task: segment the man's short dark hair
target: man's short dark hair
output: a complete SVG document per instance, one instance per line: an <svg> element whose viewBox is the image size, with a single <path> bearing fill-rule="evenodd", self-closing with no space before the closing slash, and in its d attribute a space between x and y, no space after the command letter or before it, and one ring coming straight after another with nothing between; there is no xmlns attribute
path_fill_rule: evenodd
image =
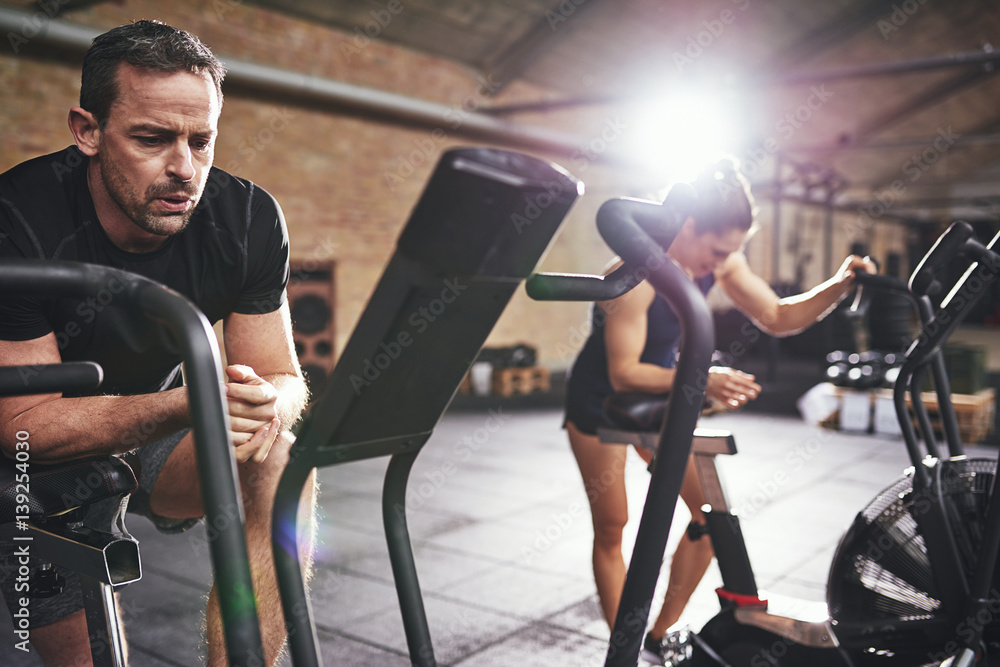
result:
<svg viewBox="0 0 1000 667"><path fill-rule="evenodd" d="M156 21L140 20L113 29L95 38L84 59L79 106L95 115L102 128L106 123L112 106L118 97L117 72L121 63L127 63L138 68L170 72L185 71L197 74L208 73L215 85L221 105L222 99L221 85L226 73L225 67L197 37L187 32Z"/></svg>

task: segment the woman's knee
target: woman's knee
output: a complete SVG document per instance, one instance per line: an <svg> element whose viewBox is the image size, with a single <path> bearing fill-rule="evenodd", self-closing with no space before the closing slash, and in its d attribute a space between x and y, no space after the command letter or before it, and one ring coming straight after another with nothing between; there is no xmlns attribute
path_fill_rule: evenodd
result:
<svg viewBox="0 0 1000 667"><path fill-rule="evenodd" d="M628 517L627 512L623 513L595 513L593 518L594 540L597 545L609 548L617 548L621 546L623 533Z"/></svg>

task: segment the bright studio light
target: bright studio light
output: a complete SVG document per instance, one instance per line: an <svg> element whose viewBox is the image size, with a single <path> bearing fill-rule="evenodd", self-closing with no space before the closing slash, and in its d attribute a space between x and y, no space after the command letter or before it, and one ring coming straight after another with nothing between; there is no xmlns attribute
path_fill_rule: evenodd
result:
<svg viewBox="0 0 1000 667"><path fill-rule="evenodd" d="M736 152L734 120L720 97L701 93L686 92L672 94L647 103L636 111L634 124L630 132L633 154L666 180L691 180L701 170L724 154Z"/></svg>

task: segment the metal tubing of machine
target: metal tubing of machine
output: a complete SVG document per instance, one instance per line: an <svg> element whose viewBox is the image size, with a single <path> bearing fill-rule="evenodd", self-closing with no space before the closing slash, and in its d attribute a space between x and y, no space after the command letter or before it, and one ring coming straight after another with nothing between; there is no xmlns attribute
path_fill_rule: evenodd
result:
<svg viewBox="0 0 1000 667"><path fill-rule="evenodd" d="M1000 552L1000 522L990 521L987 525L987 530L982 543L980 553L977 560L978 564L970 587L971 593L968 611L977 614L968 618L979 618L978 614L983 610L989 610L988 606L994 601L990 599L990 592L995 584L994 577L994 564ZM956 665L971 665L972 661L969 656L974 656L977 648L975 644L981 635L981 628L974 636L965 636L966 648L960 659L956 661ZM990 497L986 517L995 517L1000 516L1000 493L993 492ZM988 564L984 568L981 564ZM995 256L992 261L996 261Z"/></svg>
<svg viewBox="0 0 1000 667"><path fill-rule="evenodd" d="M298 534L298 519L301 493L311 471L310 467L299 462L293 449L292 456L280 480L276 491L272 517L272 545L276 576L285 620L288 631L288 642L293 664L297 667L317 667L321 664L319 645L310 604L301 567Z"/></svg>
<svg viewBox="0 0 1000 667"><path fill-rule="evenodd" d="M113 590L111 586L86 576L80 576L80 583L82 590L89 638L91 645L91 655L94 667L125 667L124 642L116 611Z"/></svg>
<svg viewBox="0 0 1000 667"><path fill-rule="evenodd" d="M437 663L434 656L433 647L418 579L405 516L405 495L408 476L419 451L393 454L388 465L384 481L382 505L386 540L397 591L411 663L415 667L435 667Z"/></svg>
<svg viewBox="0 0 1000 667"><path fill-rule="evenodd" d="M244 529L244 515L239 489L239 478L228 432L228 416L220 373L221 363L215 337L206 319L178 294L157 285L141 291L141 305L149 315L159 315L183 350L196 452L206 521L217 533L210 546L230 665L253 665L264 659Z"/></svg>
<svg viewBox="0 0 1000 667"><path fill-rule="evenodd" d="M938 448L932 424L926 407L923 402L921 390L927 374L927 365L920 365L915 368L909 382L910 386L911 402L912 409L917 418L923 437L924 444L927 454L934 458L940 458L940 452Z"/></svg>
<svg viewBox="0 0 1000 667"><path fill-rule="evenodd" d="M976 568L970 584L970 594L964 619L980 619L983 612L992 618L992 606L995 602L991 595L992 587L994 583L994 565L1000 551L1000 522L990 521L981 545ZM975 632L963 633L963 642L968 650L976 650L983 631L982 624L973 624ZM1000 493L992 493L989 502L986 517L996 517L1000 511ZM981 564L988 564L984 568Z"/></svg>
<svg viewBox="0 0 1000 667"><path fill-rule="evenodd" d="M951 392L942 350L938 350L933 356L930 365L934 382L935 391L938 397L938 411L950 457L964 456L964 446L962 442L955 411L951 400Z"/></svg>
<svg viewBox="0 0 1000 667"><path fill-rule="evenodd" d="M959 456L965 453L961 440L954 409L951 403L950 390L942 353L939 348L933 355L930 366L938 398L939 411L950 456ZM918 297L908 287L906 282L893 277L861 272L855 278L861 287L877 289L905 296L917 313L922 325L926 325L933 320L934 314L930 298L924 295ZM901 422L909 417L904 413L896 413L903 415ZM904 381L903 386L908 385Z"/></svg>
<svg viewBox="0 0 1000 667"><path fill-rule="evenodd" d="M605 276L577 275L542 273L533 275L526 282L526 291L531 298L537 300L585 301L603 301L613 299L629 291L636 284L635 267L627 262ZM651 237L656 236L668 247L679 231L687 215L680 205L621 198L607 201L598 213L598 227L604 226L606 232L614 237L623 218L628 218L628 234L634 234L635 228L645 235L652 248L660 247L660 243ZM611 246L612 241L605 237ZM612 243L621 243L620 239ZM648 257L648 249L644 255Z"/></svg>
<svg viewBox="0 0 1000 667"><path fill-rule="evenodd" d="M730 512L710 510L705 516L724 586L727 591L743 596L759 597L759 592L738 517Z"/></svg>
<svg viewBox="0 0 1000 667"><path fill-rule="evenodd" d="M938 406L944 434L949 450L950 456L960 456L964 454L964 448L958 427L957 418L954 408L951 402L951 392L942 350L938 349L934 354L931 363L931 369L936 391L938 395ZM925 295L918 297L907 289L905 293L914 301L922 327L933 320L933 306L929 297Z"/></svg>
<svg viewBox="0 0 1000 667"><path fill-rule="evenodd" d="M900 370L899 374L893 388L893 397L894 405L897 415L900 416L899 423L910 460L918 463L923 457L919 447L916 432L912 422L908 417L909 413L906 403L907 392L913 372L913 367L908 363L904 363ZM924 466L914 464L915 488L926 489L929 484L929 474Z"/></svg>
<svg viewBox="0 0 1000 667"><path fill-rule="evenodd" d="M671 260L643 228L634 212L640 203L618 200L607 203L598 214L598 227L608 244L630 265L648 271L648 280L673 308L681 324L680 354L660 436L661 445L655 459L645 503L605 663L606 667L634 667L637 663L655 586L669 535L670 523L682 485L696 425L704 399L708 371L715 342L713 319L704 296L681 268Z"/></svg>

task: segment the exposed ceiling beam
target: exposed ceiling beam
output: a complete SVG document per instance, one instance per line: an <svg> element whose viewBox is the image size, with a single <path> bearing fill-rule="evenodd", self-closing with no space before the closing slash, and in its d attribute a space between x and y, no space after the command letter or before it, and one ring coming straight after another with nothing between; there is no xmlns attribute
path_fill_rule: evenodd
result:
<svg viewBox="0 0 1000 667"><path fill-rule="evenodd" d="M553 7L522 37L509 45L504 51L493 56L483 64L484 72L500 85L491 94L497 93L516 79L534 62L544 53L569 36L576 30L583 15L593 12L594 8L609 0L589 0L585 2L574 2L570 0L550 3ZM572 11L567 11L564 7L568 7Z"/></svg>
<svg viewBox="0 0 1000 667"><path fill-rule="evenodd" d="M547 112L574 107L621 103L629 100L619 95L603 94L590 95L517 104L488 107L481 107L480 112L496 115L506 115L529 112Z"/></svg>
<svg viewBox="0 0 1000 667"><path fill-rule="evenodd" d="M898 0L876 0L872 2L861 2L850 6L831 21L811 31L807 35L760 67L764 71L780 71L799 64L805 59L816 55L832 48L847 40L878 17L889 11ZM530 112L545 112L574 107L617 103L623 101L619 95L591 95L547 101L528 103L483 109L484 112L501 115ZM520 47L519 43L513 45L506 53L514 57ZM531 62L525 60L517 75ZM506 81L497 74L495 78Z"/></svg>
<svg viewBox="0 0 1000 667"><path fill-rule="evenodd" d="M963 90L982 82L994 72L978 70L958 74L943 81L892 108L883 111L871 119L861 124L854 134L853 140L858 143L863 143L866 138L894 125L903 119L942 103L950 97Z"/></svg>
<svg viewBox="0 0 1000 667"><path fill-rule="evenodd" d="M928 188L925 193L917 193L907 197L898 199L893 202L893 207L920 207L927 206L937 208L946 207L952 204L960 204L980 206L995 206L1000 204L1000 190L991 193L956 195L947 195L935 194L932 188ZM884 203L873 197L851 197L838 201L839 204L847 206L859 206L872 205L878 203Z"/></svg>
<svg viewBox="0 0 1000 667"><path fill-rule="evenodd" d="M913 138L879 141L869 138L909 117L941 104L961 91L981 83L995 73L993 67L981 67L975 70L961 73L948 78L895 106L880 112L874 117L860 124L854 133L842 142L823 146L793 146L785 150L792 153L809 153L816 159L847 151L878 150L888 150L910 148L925 148L934 144L938 137L934 136L925 139ZM958 137L949 140L949 147L967 147L1000 144L1000 135L996 134L997 125L992 122L973 132L964 132ZM887 180L873 187L886 188L895 176L894 171Z"/></svg>
<svg viewBox="0 0 1000 667"><path fill-rule="evenodd" d="M1000 145L1000 118L993 118L970 131L955 134L947 138L947 150L949 154L956 148L972 149ZM963 153L963 158L959 163L961 167L956 167L954 159L947 162L949 178L942 185L958 186L970 182L968 177L988 164L995 163L998 156L998 151L979 151L977 162L977 154L970 156L968 151ZM927 139L925 143L914 146L900 146L900 148L913 148L925 150L938 150L943 147L938 143L944 135L940 133ZM898 171L886 175L876 188L889 188L899 175ZM894 142L883 142L888 148ZM933 182L924 180L927 185L933 185ZM909 159L917 159L916 154ZM937 163L936 159L932 162Z"/></svg>
<svg viewBox="0 0 1000 667"><path fill-rule="evenodd" d="M785 71L793 67L798 67L802 62L834 48L852 37L860 30L870 26L873 22L892 10L899 0L876 0L867 2L856 2L848 6L830 21L810 31L794 43L762 64L760 68L765 71Z"/></svg>
<svg viewBox="0 0 1000 667"><path fill-rule="evenodd" d="M773 85L808 85L846 79L854 79L931 71L941 69L976 67L983 71L991 71L996 63L1000 63L1000 52L987 48L979 51L964 52L897 61L878 63L871 63L842 67L788 72L779 74L766 74L757 81Z"/></svg>
<svg viewBox="0 0 1000 667"><path fill-rule="evenodd" d="M931 145L939 136L935 136L881 141L871 141L860 143L847 142L840 144L791 145L781 150L786 153L833 153L853 151L877 151L897 149L922 148ZM962 133L952 141L951 146L982 145L993 145L1000 144L1000 133Z"/></svg>
<svg viewBox="0 0 1000 667"><path fill-rule="evenodd" d="M544 128L515 123L483 114L407 96L243 61L228 59L220 57L228 69L226 85L235 85L247 90L279 97L284 100L294 99L343 112L363 115L367 118L375 117L391 123L429 128L450 136L474 137L505 146L532 149L562 155L577 155L585 140L579 137ZM45 53L55 51L82 54L101 31L52 19L44 23L23 46ZM20 30L25 21L31 21L31 14L0 6L0 33ZM615 158L609 154L598 157L603 160Z"/></svg>
<svg viewBox="0 0 1000 667"><path fill-rule="evenodd" d="M766 74L755 80L755 85L809 85L845 79L895 75L949 68L977 67L977 69L959 74L935 86L864 125L858 136L872 134L908 115L940 102L943 98L996 73L995 63L1000 63L1000 51L980 51L838 68L811 70L780 74ZM606 94L585 96L494 107L483 110L493 114L509 114L533 111L548 111L579 106L620 103L630 99L619 95Z"/></svg>
<svg viewBox="0 0 1000 667"><path fill-rule="evenodd" d="M58 2L51 2L51 0L36 0L33 4L36 11L41 11L51 18L58 18L65 14L70 12L84 9L94 5L112 2L119 5L125 4L123 0L58 0Z"/></svg>

